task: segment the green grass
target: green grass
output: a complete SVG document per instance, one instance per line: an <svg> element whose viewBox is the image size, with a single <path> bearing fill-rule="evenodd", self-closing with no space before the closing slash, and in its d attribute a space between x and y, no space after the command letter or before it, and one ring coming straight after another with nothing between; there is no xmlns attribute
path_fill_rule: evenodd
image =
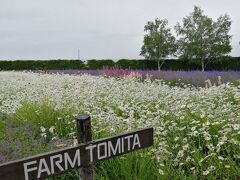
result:
<svg viewBox="0 0 240 180"><path fill-rule="evenodd" d="M75 123L68 123L69 121L73 122L74 117L70 116L70 113L63 110L54 110L54 105L48 101L45 101L40 103L35 103L23 102L22 106L8 119L1 122L0 132L8 131L5 137L1 139L2 149L4 149L4 154L8 154L6 158L10 160L26 157L50 150L55 149L51 145L51 138L55 136L64 137L72 133ZM95 178L98 179L141 179L155 179L159 178L158 168L157 164L151 155L147 155L149 149L146 149L124 155L108 160L102 162L98 162L95 166ZM79 174L76 169L55 177L51 177L47 179L78 179ZM46 132L51 126L55 126L55 134L47 133L47 138L40 137L40 126L46 127ZM104 138L110 135L107 131L103 131L97 134L93 132L94 139ZM10 151L8 155L9 149L5 149L4 146L11 139L17 139L16 146L13 142ZM13 152L17 145L19 150L18 152ZM7 127L3 126L6 122L10 125ZM27 130L31 128L31 132ZM35 140L38 142L36 146ZM11 155L12 152L15 156Z"/></svg>

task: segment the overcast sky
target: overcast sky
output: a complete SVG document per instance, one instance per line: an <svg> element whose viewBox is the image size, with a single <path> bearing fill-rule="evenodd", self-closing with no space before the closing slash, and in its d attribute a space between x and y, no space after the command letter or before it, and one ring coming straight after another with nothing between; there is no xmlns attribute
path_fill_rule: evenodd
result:
<svg viewBox="0 0 240 180"><path fill-rule="evenodd" d="M228 13L233 21L231 31L233 36L232 43L233 49L231 53L232 56L240 56L240 46L238 43L240 40L240 15L239 10L240 4L240 0L37 0L0 0L0 59L59 59L57 58L77 59L78 55L78 47L80 50L80 59L90 59L94 58L98 59L109 58L113 59L128 58L141 58L139 54L143 39L144 33L143 29L147 21L153 20L157 17L161 19L166 18L169 22L169 26L172 27L184 17L193 11L194 5L200 6L206 14L215 20L220 14Z"/></svg>

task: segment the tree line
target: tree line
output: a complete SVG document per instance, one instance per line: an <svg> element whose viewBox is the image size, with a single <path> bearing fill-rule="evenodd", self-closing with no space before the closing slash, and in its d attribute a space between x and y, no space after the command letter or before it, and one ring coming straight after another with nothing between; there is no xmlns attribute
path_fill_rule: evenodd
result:
<svg viewBox="0 0 240 180"><path fill-rule="evenodd" d="M216 21L204 14L204 11L199 7L195 6L194 11L187 16L183 18L182 23L177 23L174 27L175 33L175 37L168 26L168 20L166 19L161 20L157 18L153 21L148 21L143 30L147 33L144 36L143 44L141 50L140 55L145 57L145 59L149 60L153 60L157 62L158 69L159 71L167 58L176 56L180 59L191 60L197 60L201 62L201 68L203 72L207 64L214 60L227 55L229 52L230 54L232 48L230 44L232 36L229 33L231 26L231 20L228 14L221 15Z"/></svg>
<svg viewBox="0 0 240 180"><path fill-rule="evenodd" d="M106 67L111 68L111 67L124 69L143 70L157 70L157 61L150 60L136 59L119 59L118 61L114 61L110 59L98 59L100 60L94 59L85 61L77 60L67 60L62 59L58 60L26 60L4 61L0 61L0 70L60 70L69 70L73 69L80 70L95 70L102 69ZM231 70L240 71L240 57L235 57L225 56L223 57L217 58L209 62L205 67L206 70L222 70L226 71ZM174 59L167 59L161 67L162 70L172 70L176 71L180 70L185 71L197 70L201 70L201 61L193 60L189 60L187 61L183 59L176 60Z"/></svg>

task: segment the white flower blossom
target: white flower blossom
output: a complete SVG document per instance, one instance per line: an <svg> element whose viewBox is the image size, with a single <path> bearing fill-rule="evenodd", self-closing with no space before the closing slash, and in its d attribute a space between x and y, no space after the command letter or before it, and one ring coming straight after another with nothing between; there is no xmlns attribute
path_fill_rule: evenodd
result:
<svg viewBox="0 0 240 180"><path fill-rule="evenodd" d="M55 128L56 127L52 126L49 128L49 132L52 133L53 133Z"/></svg>
<svg viewBox="0 0 240 180"><path fill-rule="evenodd" d="M42 126L40 126L40 130L41 132L45 132L46 130L47 129Z"/></svg>

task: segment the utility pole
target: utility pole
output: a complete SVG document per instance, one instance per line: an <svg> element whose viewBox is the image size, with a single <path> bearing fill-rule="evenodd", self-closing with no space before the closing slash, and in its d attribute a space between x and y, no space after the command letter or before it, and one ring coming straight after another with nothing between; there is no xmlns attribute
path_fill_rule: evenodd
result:
<svg viewBox="0 0 240 180"><path fill-rule="evenodd" d="M80 60L80 51L78 47L78 60Z"/></svg>

